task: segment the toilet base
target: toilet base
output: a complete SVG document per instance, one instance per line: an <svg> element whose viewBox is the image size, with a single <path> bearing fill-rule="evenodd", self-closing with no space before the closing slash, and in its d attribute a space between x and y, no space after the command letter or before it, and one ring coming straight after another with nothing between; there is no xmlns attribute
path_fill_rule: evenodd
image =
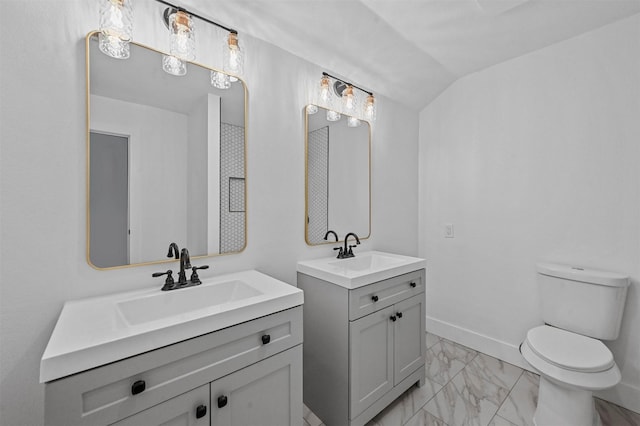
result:
<svg viewBox="0 0 640 426"><path fill-rule="evenodd" d="M555 426L559 425L568 426L601 426L601 419L595 408L595 403L593 398L592 391L575 388L570 388L557 384L541 374L539 388L538 401L533 421L536 426Z"/></svg>

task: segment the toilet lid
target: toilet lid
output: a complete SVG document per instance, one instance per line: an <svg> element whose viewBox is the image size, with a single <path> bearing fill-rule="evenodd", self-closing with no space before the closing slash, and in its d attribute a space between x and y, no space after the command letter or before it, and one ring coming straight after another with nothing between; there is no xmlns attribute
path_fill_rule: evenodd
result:
<svg viewBox="0 0 640 426"><path fill-rule="evenodd" d="M561 368L582 372L599 372L611 368L615 364L612 353L601 341L547 325L531 329L527 334L527 341L533 352L548 362Z"/></svg>

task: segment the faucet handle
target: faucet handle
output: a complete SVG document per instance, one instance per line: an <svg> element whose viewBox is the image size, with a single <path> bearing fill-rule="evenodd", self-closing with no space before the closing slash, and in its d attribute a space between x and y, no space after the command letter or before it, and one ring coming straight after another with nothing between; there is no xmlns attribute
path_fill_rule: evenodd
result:
<svg viewBox="0 0 640 426"><path fill-rule="evenodd" d="M357 244L355 245L348 245L349 249L347 254L350 256L355 256L352 249L357 246Z"/></svg>
<svg viewBox="0 0 640 426"><path fill-rule="evenodd" d="M152 277L159 277L165 275L167 275L164 286L162 287L162 291L172 290L175 286L175 282L172 276L172 270L168 270L165 272L156 272L152 274Z"/></svg>
<svg viewBox="0 0 640 426"><path fill-rule="evenodd" d="M343 258L345 253L344 252L342 246L333 248L333 250L339 250L337 257L338 259L342 259Z"/></svg>
<svg viewBox="0 0 640 426"><path fill-rule="evenodd" d="M192 267L192 274L190 280L193 284L201 284L201 281L198 276L197 271L198 270L208 269L210 265L202 265L204 266L196 267Z"/></svg>

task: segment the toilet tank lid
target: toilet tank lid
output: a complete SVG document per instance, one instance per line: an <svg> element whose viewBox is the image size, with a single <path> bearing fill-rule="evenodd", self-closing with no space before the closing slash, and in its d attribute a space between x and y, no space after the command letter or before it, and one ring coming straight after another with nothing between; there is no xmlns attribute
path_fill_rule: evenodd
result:
<svg viewBox="0 0 640 426"><path fill-rule="evenodd" d="M627 287L629 284L629 277L625 275L613 272L603 271L550 263L537 263L537 269L538 273L549 276L567 279L575 281L590 283L614 287Z"/></svg>

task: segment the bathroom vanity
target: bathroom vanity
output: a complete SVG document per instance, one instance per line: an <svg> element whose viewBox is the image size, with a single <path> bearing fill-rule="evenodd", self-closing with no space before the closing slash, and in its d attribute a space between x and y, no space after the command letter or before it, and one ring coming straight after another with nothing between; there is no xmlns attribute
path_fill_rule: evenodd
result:
<svg viewBox="0 0 640 426"><path fill-rule="evenodd" d="M41 362L41 381L45 383L45 424L58 425L152 425L156 424L189 425L299 425L302 418L302 290L254 271L248 271L204 281L201 286L165 292L155 289L71 302L65 305ZM171 307L170 315L163 316L152 312L164 304ZM207 306L202 306L205 297Z"/></svg>
<svg viewBox="0 0 640 426"><path fill-rule="evenodd" d="M327 426L338 425L362 426L404 392L416 383L423 384L425 375L425 260L379 252L367 252L350 259L339 260L332 258L298 262L298 287L305 291L304 325L304 402Z"/></svg>

